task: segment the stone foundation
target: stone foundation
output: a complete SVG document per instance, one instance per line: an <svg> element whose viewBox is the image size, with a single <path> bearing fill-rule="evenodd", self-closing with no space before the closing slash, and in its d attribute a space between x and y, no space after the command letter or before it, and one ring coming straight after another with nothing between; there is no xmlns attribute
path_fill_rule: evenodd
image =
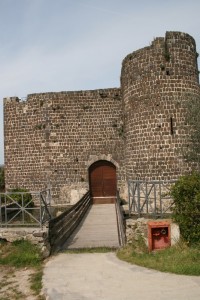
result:
<svg viewBox="0 0 200 300"><path fill-rule="evenodd" d="M88 183L84 182L77 182L79 183L66 184L62 187L60 191L59 204L63 203L72 205L76 203L86 194L89 189L89 187Z"/></svg>
<svg viewBox="0 0 200 300"><path fill-rule="evenodd" d="M127 243L130 244L137 240L141 236L143 237L146 244L148 247L148 224L151 220L152 223L152 219L139 218L137 219L127 219L126 222L126 233ZM179 226L176 224L170 219L161 219L157 220L153 220L154 222L158 222L158 223L167 221L166 222L170 223L170 227L171 235L170 233L171 239L171 245L173 245L177 243L180 238L180 233Z"/></svg>
<svg viewBox="0 0 200 300"><path fill-rule="evenodd" d="M17 240L29 240L31 243L36 244L40 247L43 257L44 258L48 257L50 254L50 246L48 240L48 228L44 227L45 228L24 228L20 227L22 228L1 228L0 231L0 239L3 239L9 242L13 242Z"/></svg>

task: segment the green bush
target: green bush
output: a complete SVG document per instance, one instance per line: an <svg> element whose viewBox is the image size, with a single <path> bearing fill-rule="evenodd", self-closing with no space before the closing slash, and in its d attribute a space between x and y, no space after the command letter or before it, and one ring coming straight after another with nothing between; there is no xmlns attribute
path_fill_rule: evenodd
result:
<svg viewBox="0 0 200 300"><path fill-rule="evenodd" d="M9 195L11 198L22 206L22 203L23 205L23 207L34 207L34 204L32 200L32 195L25 189L19 188L15 188L10 191L11 193ZM23 203L22 202L22 194L20 193L23 193Z"/></svg>
<svg viewBox="0 0 200 300"><path fill-rule="evenodd" d="M196 173L192 173L194 174L181 177L174 185L171 190L171 194L174 200L173 219L179 224L182 237L190 244L194 244L199 243L200 239L200 174Z"/></svg>

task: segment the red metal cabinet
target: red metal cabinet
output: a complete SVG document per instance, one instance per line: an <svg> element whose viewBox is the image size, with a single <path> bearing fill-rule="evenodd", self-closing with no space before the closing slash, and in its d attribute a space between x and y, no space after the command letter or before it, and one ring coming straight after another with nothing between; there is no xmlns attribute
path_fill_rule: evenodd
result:
<svg viewBox="0 0 200 300"><path fill-rule="evenodd" d="M171 244L170 224L169 222L168 222L149 222L148 225L148 239L149 249L150 251L155 250L163 249L169 247Z"/></svg>

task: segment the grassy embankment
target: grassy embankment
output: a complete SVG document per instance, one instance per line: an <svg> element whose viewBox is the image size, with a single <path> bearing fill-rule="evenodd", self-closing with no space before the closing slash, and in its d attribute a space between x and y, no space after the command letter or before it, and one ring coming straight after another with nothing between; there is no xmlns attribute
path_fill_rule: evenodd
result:
<svg viewBox="0 0 200 300"><path fill-rule="evenodd" d="M179 241L176 245L163 250L157 251L149 252L141 237L138 241L131 245L128 245L117 252L117 255L119 259L126 261L130 263L164 272L168 272L177 274L188 275L193 275L200 276L200 246L193 247L189 247L184 241Z"/></svg>
<svg viewBox="0 0 200 300"><path fill-rule="evenodd" d="M34 245L27 241L22 240L11 243L6 242L1 240L0 243L0 266L5 269L9 267L11 271L14 275L15 270L25 269L29 269L33 270L33 271L30 277L30 287L34 294L38 296L38 299L45 299L41 296L39 296L42 286L42 279L43 269L42 256L38 247ZM9 285L12 278L12 274L9 276L4 276L5 278L9 277L9 280L4 280L4 284L0 284L0 291L6 284ZM16 298L17 295L23 299L23 294L16 290Z"/></svg>

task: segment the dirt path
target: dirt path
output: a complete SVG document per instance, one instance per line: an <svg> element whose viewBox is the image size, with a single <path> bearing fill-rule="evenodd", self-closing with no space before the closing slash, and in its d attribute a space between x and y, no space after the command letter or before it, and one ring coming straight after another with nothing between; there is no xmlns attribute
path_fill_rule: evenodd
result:
<svg viewBox="0 0 200 300"><path fill-rule="evenodd" d="M26 269L15 269L14 267L4 266L0 266L0 299L3 300L18 300L16 299L23 300L38 300L39 298L40 297L34 295L30 288L31 282L30 284L30 279L32 275L33 275L35 271L34 270L25 268Z"/></svg>

